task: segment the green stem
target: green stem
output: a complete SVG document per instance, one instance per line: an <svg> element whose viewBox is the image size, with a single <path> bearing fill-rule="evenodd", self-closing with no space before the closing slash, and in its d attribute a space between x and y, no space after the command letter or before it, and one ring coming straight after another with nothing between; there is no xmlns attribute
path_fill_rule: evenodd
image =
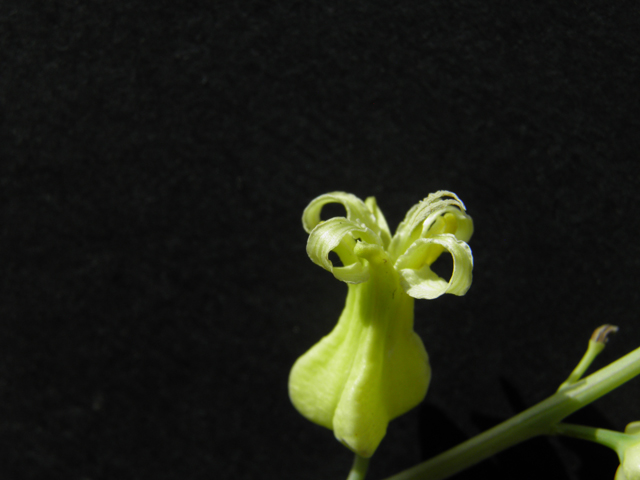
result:
<svg viewBox="0 0 640 480"><path fill-rule="evenodd" d="M565 423L561 422L554 427L554 433L562 435L598 443L612 449L618 453L624 445L628 442L629 436L623 433L606 429Z"/></svg>
<svg viewBox="0 0 640 480"><path fill-rule="evenodd" d="M369 463L370 458L366 458L359 455L355 454L354 462L351 470L347 479L348 480L364 480L366 475Z"/></svg>
<svg viewBox="0 0 640 480"><path fill-rule="evenodd" d="M582 376L597 356L605 348L605 343L589 340L588 347L586 352L576 367L569 376L567 380L560 385L558 391L564 390L578 381Z"/></svg>
<svg viewBox="0 0 640 480"><path fill-rule="evenodd" d="M570 375L567 380L560 385L558 392L577 382L582 376L591 364L604 348L610 335L616 333L619 329L617 326L609 324L604 324L594 331L589 341L587 350L579 363Z"/></svg>
<svg viewBox="0 0 640 480"><path fill-rule="evenodd" d="M567 387L519 414L463 443L427 461L386 479L389 480L439 480L444 479L512 446L538 435L554 433L554 427L564 418L623 384L640 373L640 347L623 357L585 378Z"/></svg>

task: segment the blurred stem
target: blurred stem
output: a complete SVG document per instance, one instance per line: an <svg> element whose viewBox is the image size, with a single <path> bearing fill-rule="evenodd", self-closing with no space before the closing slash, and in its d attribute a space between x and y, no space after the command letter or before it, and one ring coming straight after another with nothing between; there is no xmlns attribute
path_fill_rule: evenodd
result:
<svg viewBox="0 0 640 480"><path fill-rule="evenodd" d="M356 453L353 464L347 480L364 480L366 475L370 459L361 456Z"/></svg>

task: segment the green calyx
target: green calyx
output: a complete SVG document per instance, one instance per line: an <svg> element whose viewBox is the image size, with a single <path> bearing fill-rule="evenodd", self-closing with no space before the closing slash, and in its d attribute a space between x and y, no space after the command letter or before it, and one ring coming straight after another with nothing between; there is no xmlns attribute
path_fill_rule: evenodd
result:
<svg viewBox="0 0 640 480"><path fill-rule="evenodd" d="M449 192L438 192L412 208L394 236L390 235L385 219L372 196L364 202L354 196L339 191L316 198L307 208L303 216L303 225L310 234L307 250L312 260L348 284L346 305L334 330L296 361L290 374L289 393L294 406L309 420L333 430L337 439L364 458L372 456L385 434L389 421L419 404L426 394L431 374L426 351L421 340L413 330L413 298L434 298L444 293L465 294L471 282L472 256L466 243L474 228L459 199ZM431 271L430 266L445 249L451 253L454 263L453 275L448 282ZM324 222L320 220L320 211L324 205L333 202L342 203L347 217L336 217ZM335 267L327 256L332 251L338 254L344 266Z"/></svg>

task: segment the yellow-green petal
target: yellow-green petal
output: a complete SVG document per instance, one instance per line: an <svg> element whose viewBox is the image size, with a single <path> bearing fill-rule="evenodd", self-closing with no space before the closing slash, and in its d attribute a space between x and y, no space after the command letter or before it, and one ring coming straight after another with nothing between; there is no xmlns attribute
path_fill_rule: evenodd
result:
<svg viewBox="0 0 640 480"><path fill-rule="evenodd" d="M308 206L304 209L302 220L305 231L309 234L321 221L321 211L324 206L331 203L338 203L344 206L347 219L359 225L364 226L377 233L379 228L376 221L374 214L361 199L352 194L341 192L332 192L317 197L310 202Z"/></svg>
<svg viewBox="0 0 640 480"><path fill-rule="evenodd" d="M379 228L379 231L377 231L383 242L383 247L386 249L389 245L391 241L391 236L389 227L383 214L377 204L375 197L371 196L366 199L365 202L366 205L373 214L376 220L376 222Z"/></svg>
<svg viewBox="0 0 640 480"><path fill-rule="evenodd" d="M464 295L468 290L472 281L473 257L469 247L465 242L458 240L453 234L444 234L431 238L417 239L397 261L395 266L399 273L402 287L407 294L415 298L434 299L446 293L458 295ZM447 250L453 258L453 271L449 281L444 280L431 270L431 265L437 258L443 250Z"/></svg>
<svg viewBox="0 0 640 480"><path fill-rule="evenodd" d="M404 253L413 242L422 237L431 236L437 232L431 232L439 216L450 214L448 221L445 225L450 231L438 232L436 233L453 233L461 240L468 241L473 231L473 225L470 218L465 212L465 207L461 200L452 192L444 191L439 191L429 195L423 200L411 208L399 226L389 246L389 251L393 258L397 258Z"/></svg>
<svg viewBox="0 0 640 480"><path fill-rule="evenodd" d="M350 283L360 283L366 281L369 276L368 272L369 268L366 262L354 255L354 248L359 240L376 245L381 249L382 240L373 232L367 228L343 217L335 217L317 225L311 232L307 244L307 253L312 261L323 268L333 273L337 279ZM342 267L335 267L329 258L330 251L336 252L343 263Z"/></svg>

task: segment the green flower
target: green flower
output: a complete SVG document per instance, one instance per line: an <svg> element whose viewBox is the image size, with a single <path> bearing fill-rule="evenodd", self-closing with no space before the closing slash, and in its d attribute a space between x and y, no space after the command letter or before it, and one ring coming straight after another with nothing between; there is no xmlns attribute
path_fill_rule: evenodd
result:
<svg viewBox="0 0 640 480"><path fill-rule="evenodd" d="M620 465L615 476L615 480L640 480L640 422L632 422L625 427L624 438L617 442L615 450L617 451L620 461Z"/></svg>
<svg viewBox="0 0 640 480"><path fill-rule="evenodd" d="M455 194L440 190L412 207L392 238L384 217L372 196L364 202L356 196L342 192L327 193L311 201L303 213L303 226L309 234L307 252L311 260L348 284L346 305L333 331L297 360L292 369L289 380L289 394L294 406L309 420L333 430L336 438L360 456L371 457L386 433L388 422L411 409L424 399L430 379L428 357L422 342L413 329L413 298L435 298L445 293L464 295L471 284L473 260L470 248L466 243L472 235L473 224L463 204ZM448 282L431 270L431 265L446 249L453 257L453 272ZM347 217L335 217L323 222L320 216L322 208L329 203L343 204ZM339 256L342 266L335 266L328 257L331 251Z"/></svg>
<svg viewBox="0 0 640 480"><path fill-rule="evenodd" d="M614 450L618 456L620 463L615 475L615 480L640 480L640 422L632 422L627 425L624 432L586 426L564 423L559 423L553 427L554 433L595 442ZM619 378L612 381L609 386L603 385L602 380L595 380L592 384L604 386L604 393L610 390L610 385L614 384L626 375L628 371L623 372L619 369L614 369L607 375L610 379ZM632 372L623 382L637 375L637 358L629 362L630 354L605 368L608 369L621 362L632 368ZM631 354L638 352L639 348ZM636 369L636 374L632 373ZM602 369L599 373L606 369Z"/></svg>

